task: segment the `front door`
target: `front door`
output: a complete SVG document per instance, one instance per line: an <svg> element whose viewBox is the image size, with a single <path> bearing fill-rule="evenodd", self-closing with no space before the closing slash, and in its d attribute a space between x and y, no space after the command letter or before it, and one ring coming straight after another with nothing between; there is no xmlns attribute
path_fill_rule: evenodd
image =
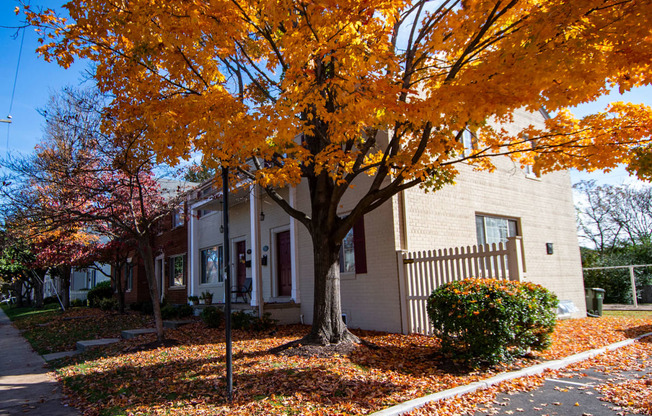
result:
<svg viewBox="0 0 652 416"><path fill-rule="evenodd" d="M236 272L236 281L238 289L243 287L245 282L246 276L246 241L240 241L235 243L235 248L237 261Z"/></svg>
<svg viewBox="0 0 652 416"><path fill-rule="evenodd" d="M277 255L276 262L278 285L278 296L291 296L292 286L291 261L290 236L290 231L285 231L276 234L276 241Z"/></svg>

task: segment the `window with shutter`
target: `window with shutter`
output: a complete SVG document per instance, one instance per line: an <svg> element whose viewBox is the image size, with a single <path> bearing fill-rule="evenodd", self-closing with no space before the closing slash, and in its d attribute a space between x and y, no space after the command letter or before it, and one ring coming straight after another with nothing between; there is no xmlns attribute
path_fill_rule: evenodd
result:
<svg viewBox="0 0 652 416"><path fill-rule="evenodd" d="M367 273L366 246L364 224L364 217L361 217L347 234L342 243L342 246L340 252L340 273L351 273L362 274Z"/></svg>

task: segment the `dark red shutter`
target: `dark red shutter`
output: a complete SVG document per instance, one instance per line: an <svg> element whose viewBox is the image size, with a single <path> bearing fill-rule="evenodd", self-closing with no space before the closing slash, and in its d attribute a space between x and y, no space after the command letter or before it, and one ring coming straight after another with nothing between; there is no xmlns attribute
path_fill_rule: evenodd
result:
<svg viewBox="0 0 652 416"><path fill-rule="evenodd" d="M356 222L353 228L354 255L355 261L355 272L358 274L368 273L367 272L366 247L364 225L364 215Z"/></svg>

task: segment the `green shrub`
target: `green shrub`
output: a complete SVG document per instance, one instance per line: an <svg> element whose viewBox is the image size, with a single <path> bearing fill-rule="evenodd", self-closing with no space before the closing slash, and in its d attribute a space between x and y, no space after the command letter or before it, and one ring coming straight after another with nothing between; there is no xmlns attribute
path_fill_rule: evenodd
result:
<svg viewBox="0 0 652 416"><path fill-rule="evenodd" d="M70 302L70 306L73 307L82 307L86 305L85 301L84 301L80 299L75 299Z"/></svg>
<svg viewBox="0 0 652 416"><path fill-rule="evenodd" d="M271 317L271 313L265 312L262 318L258 317L255 317L252 323L251 329L255 331L265 331L271 329L276 326L278 320L272 319Z"/></svg>
<svg viewBox="0 0 652 416"><path fill-rule="evenodd" d="M541 286L533 284L489 279L467 279L462 281L445 284L433 292L428 299L428 313L436 334L442 341L442 348L445 353L454 353L456 358L462 359L471 365L492 364L510 361L516 357L526 354L529 349L543 350L551 344L550 336L556 323L556 309L558 301L555 295Z"/></svg>
<svg viewBox="0 0 652 416"><path fill-rule="evenodd" d="M139 302L134 302L129 305L130 309L134 311L142 312L143 314L152 315L153 313L153 305L151 301L137 301Z"/></svg>
<svg viewBox="0 0 652 416"><path fill-rule="evenodd" d="M99 300L98 305L101 310L108 311L117 310L119 305L117 299L111 298L104 298Z"/></svg>
<svg viewBox="0 0 652 416"><path fill-rule="evenodd" d="M169 319L173 319L177 317L177 310L174 305L166 303L165 303L161 305L161 315L162 319L168 320Z"/></svg>
<svg viewBox="0 0 652 416"><path fill-rule="evenodd" d="M88 303L90 307L99 307L99 303L101 299L108 299L113 297L113 291L110 281L104 281L99 283L93 288L88 291L87 297Z"/></svg>
<svg viewBox="0 0 652 416"><path fill-rule="evenodd" d="M189 317L194 315L194 308L191 306L187 304L182 304L177 307L177 316L180 318L184 318Z"/></svg>
<svg viewBox="0 0 652 416"><path fill-rule="evenodd" d="M43 300L43 304L45 305L57 303L58 304L59 302L57 297L55 296L48 296L50 297L45 297Z"/></svg>
<svg viewBox="0 0 652 416"><path fill-rule="evenodd" d="M231 314L231 325L233 329L242 329L247 330L251 328L254 316L246 312L242 311L236 311Z"/></svg>
<svg viewBox="0 0 652 416"><path fill-rule="evenodd" d="M149 301L142 301L142 300L137 302L133 302L129 304L129 308L133 311L145 313L143 314L147 315L152 315L154 312L154 306L152 306L152 302L148 300Z"/></svg>
<svg viewBox="0 0 652 416"><path fill-rule="evenodd" d="M264 313L262 318L252 315L244 311L238 311L233 313L232 314L232 328L245 330L262 331L270 329L276 325L277 320L271 319L271 313Z"/></svg>
<svg viewBox="0 0 652 416"><path fill-rule="evenodd" d="M187 304L179 305L175 305L163 302L161 305L161 314L163 319L168 319L183 318L188 317L194 315L194 310L191 306Z"/></svg>
<svg viewBox="0 0 652 416"><path fill-rule="evenodd" d="M221 309L214 307L207 307L202 310L200 317L206 325L211 328L217 328L221 326L224 320L224 313Z"/></svg>

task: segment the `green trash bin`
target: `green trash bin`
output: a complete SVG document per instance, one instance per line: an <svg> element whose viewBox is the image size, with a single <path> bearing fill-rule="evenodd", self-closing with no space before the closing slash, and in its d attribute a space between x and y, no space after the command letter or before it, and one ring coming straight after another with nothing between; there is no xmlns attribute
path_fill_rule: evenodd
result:
<svg viewBox="0 0 652 416"><path fill-rule="evenodd" d="M590 314L598 316L603 316L603 302L604 298L605 290L600 288L586 288L585 291L587 311Z"/></svg>

